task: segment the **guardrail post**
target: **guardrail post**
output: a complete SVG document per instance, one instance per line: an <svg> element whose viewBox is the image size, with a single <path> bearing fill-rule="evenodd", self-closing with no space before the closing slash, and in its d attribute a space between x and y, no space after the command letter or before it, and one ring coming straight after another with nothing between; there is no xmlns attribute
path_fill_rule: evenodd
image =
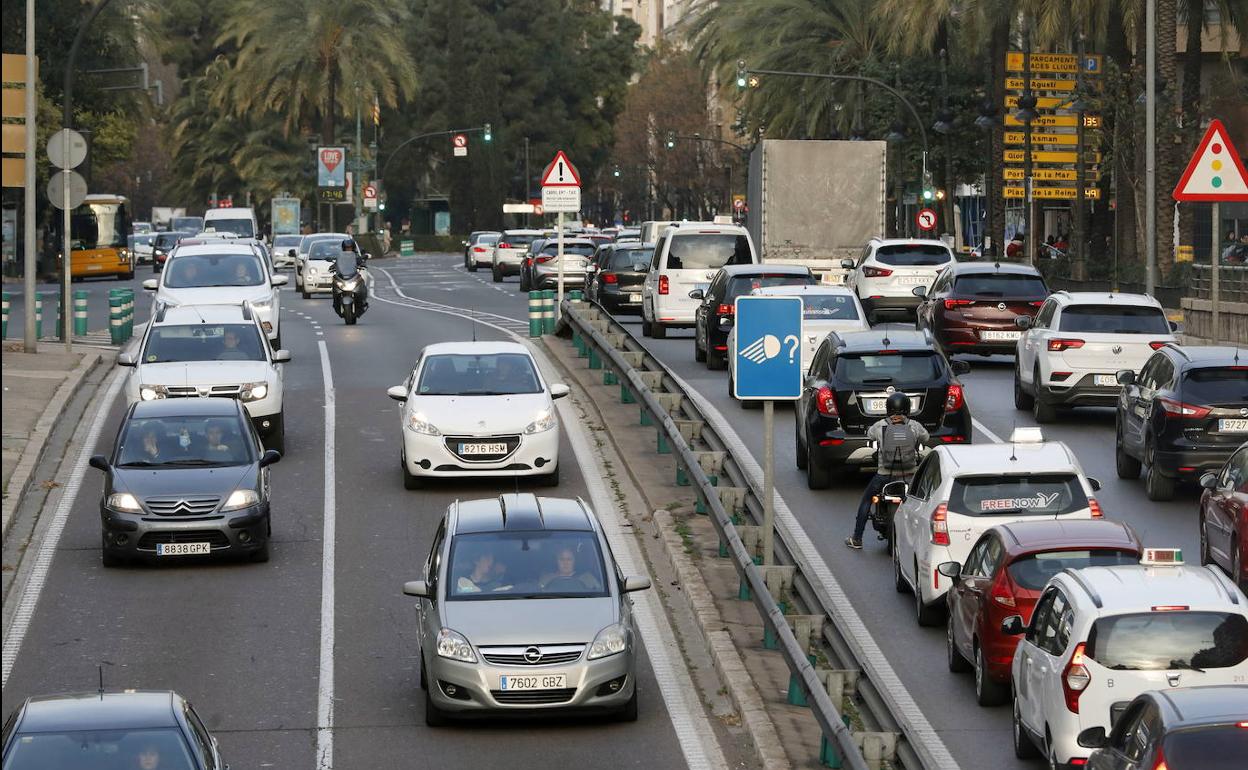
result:
<svg viewBox="0 0 1248 770"><path fill-rule="evenodd" d="M88 305L90 292L85 289L76 289L73 295L73 332L75 336L85 336L89 331Z"/></svg>
<svg viewBox="0 0 1248 770"><path fill-rule="evenodd" d="M591 346L588 353L589 360L588 367L591 370L603 369L603 364L601 355L596 348Z"/></svg>
<svg viewBox="0 0 1248 770"><path fill-rule="evenodd" d="M635 395L633 393L628 383L622 380L620 383L620 400L622 404L632 404L636 403Z"/></svg>
<svg viewBox="0 0 1248 770"><path fill-rule="evenodd" d="M0 339L7 338L7 327L11 306L11 297L8 291L2 293L2 325L0 325Z"/></svg>
<svg viewBox="0 0 1248 770"><path fill-rule="evenodd" d="M619 382L617 373L609 366L604 368L603 373L603 385L607 386L615 385Z"/></svg>
<svg viewBox="0 0 1248 770"><path fill-rule="evenodd" d="M823 766L837 770L843 767L843 760L833 744L828 740L826 735L821 735L820 758L820 762ZM848 715L842 715L842 721L847 728L851 725Z"/></svg>
<svg viewBox="0 0 1248 770"><path fill-rule="evenodd" d="M536 338L542 336L543 329L542 310L542 300L540 291L535 290L528 293L529 327L529 334L530 338Z"/></svg>

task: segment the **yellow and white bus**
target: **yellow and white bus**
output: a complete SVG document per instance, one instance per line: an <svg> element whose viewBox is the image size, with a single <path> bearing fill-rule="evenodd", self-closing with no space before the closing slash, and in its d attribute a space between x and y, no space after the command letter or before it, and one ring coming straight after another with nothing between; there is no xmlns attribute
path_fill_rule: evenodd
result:
<svg viewBox="0 0 1248 770"><path fill-rule="evenodd" d="M128 248L127 239L131 228L127 197L113 194L93 194L86 196L83 203L71 212L71 277L75 279L97 276L114 276L123 280L134 277L135 257Z"/></svg>

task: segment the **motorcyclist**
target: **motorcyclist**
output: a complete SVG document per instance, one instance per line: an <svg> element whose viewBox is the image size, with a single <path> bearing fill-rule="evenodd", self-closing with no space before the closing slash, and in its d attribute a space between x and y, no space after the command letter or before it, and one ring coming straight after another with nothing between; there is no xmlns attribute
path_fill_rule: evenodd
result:
<svg viewBox="0 0 1248 770"><path fill-rule="evenodd" d="M895 392L886 398L886 417L869 427L867 435L877 448L877 471L867 485L858 507L853 534L845 540L845 546L859 551L862 547L862 538L874 498L880 494L888 482L910 478L917 468L920 449L929 438L928 432L919 422L910 420L911 400L905 393Z"/></svg>
<svg viewBox="0 0 1248 770"><path fill-rule="evenodd" d="M364 267L363 261L359 253L354 239L349 238L343 240L340 245L340 253L333 263L333 270L336 277L348 278L354 274L359 273L362 282L364 279L362 271ZM365 284L365 291L361 292L359 313L367 308L367 292ZM334 291L334 306L337 311L340 301L339 290L335 282Z"/></svg>

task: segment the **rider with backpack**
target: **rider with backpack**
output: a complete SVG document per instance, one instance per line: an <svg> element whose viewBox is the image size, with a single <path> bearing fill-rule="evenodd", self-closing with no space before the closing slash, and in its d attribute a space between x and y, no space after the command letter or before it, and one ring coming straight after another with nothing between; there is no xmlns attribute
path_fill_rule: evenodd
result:
<svg viewBox="0 0 1248 770"><path fill-rule="evenodd" d="M920 457L919 450L929 438L928 432L919 422L910 420L911 400L905 393L893 392L886 400L886 417L872 425L867 432L868 437L877 447L877 471L868 484L858 508L853 534L844 541L847 547L860 550L862 546L862 536L871 511L873 499L882 492L884 486L891 481L908 479L915 473Z"/></svg>

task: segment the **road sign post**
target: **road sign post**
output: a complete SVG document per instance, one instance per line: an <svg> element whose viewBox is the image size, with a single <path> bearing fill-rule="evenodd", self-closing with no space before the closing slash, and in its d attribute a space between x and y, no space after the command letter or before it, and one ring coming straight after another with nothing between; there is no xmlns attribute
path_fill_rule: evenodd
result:
<svg viewBox="0 0 1248 770"><path fill-rule="evenodd" d="M88 150L85 139L80 133L69 128L63 128L48 139L47 154L52 165L63 170L50 178L48 191L50 202L55 206L62 209L62 307L69 307L71 298L70 291L72 263L71 210L83 202L86 194L85 180L73 170L84 161ZM62 326L62 338L67 352L71 352L72 332L66 324Z"/></svg>
<svg viewBox="0 0 1248 770"><path fill-rule="evenodd" d="M561 306L564 293L564 265L563 212L579 212L581 205L581 180L577 171L563 151L559 150L554 158L546 168L541 179L543 210L557 213L557 254L558 266L556 312L561 312Z"/></svg>
<svg viewBox="0 0 1248 770"><path fill-rule="evenodd" d="M763 564L768 567L774 563L774 400L795 400L800 396L802 384L800 341L803 304L799 297L747 296L736 298L734 308L735 325L733 359L733 395L740 400L764 400L764 432L765 436L764 481Z"/></svg>

